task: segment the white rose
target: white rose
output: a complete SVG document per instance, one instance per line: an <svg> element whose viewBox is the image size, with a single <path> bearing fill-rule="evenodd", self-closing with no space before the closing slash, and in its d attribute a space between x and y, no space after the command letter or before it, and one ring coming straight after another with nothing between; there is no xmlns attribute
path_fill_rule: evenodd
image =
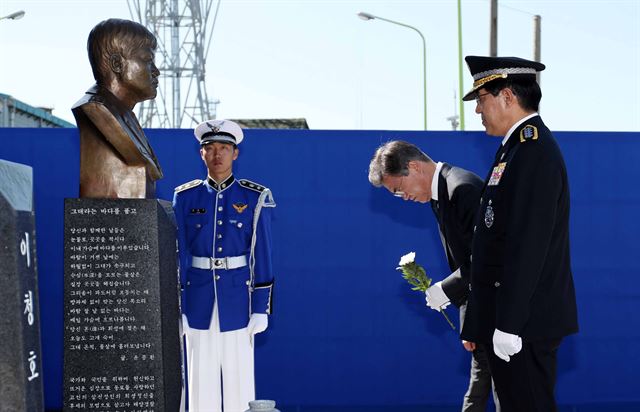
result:
<svg viewBox="0 0 640 412"><path fill-rule="evenodd" d="M411 252L401 257L399 264L399 266L403 266L414 262L416 253L415 252Z"/></svg>

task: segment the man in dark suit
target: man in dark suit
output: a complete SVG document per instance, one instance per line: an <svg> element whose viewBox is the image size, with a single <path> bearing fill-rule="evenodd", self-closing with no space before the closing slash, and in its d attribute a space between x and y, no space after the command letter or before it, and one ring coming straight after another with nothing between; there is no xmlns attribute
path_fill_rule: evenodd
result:
<svg viewBox="0 0 640 412"><path fill-rule="evenodd" d="M449 266L453 273L427 290L427 305L433 309L440 311L451 303L460 308L461 326L464 321L469 282L470 252L474 218L477 210L483 183L481 179L472 172L440 162L434 162L415 145L402 141L391 141L378 148L371 161L369 169L369 181L376 187L383 186L397 197L423 203L430 202L439 226L440 235ZM491 388L491 376L487 363L485 347L470 341L462 341L465 349L472 352L471 374L469 387L465 396L462 410L466 412L484 412Z"/></svg>
<svg viewBox="0 0 640 412"><path fill-rule="evenodd" d="M80 133L80 197L107 198L155 198L155 181L163 177L159 163L132 109L138 102L156 98L159 72L154 63L156 40L152 33L140 24L128 20L110 19L97 24L89 35L87 46L92 69L96 82L72 108Z"/></svg>
<svg viewBox="0 0 640 412"><path fill-rule="evenodd" d="M475 224L472 247L471 286L462 338L491 346L489 361L501 405L505 412L552 412L557 410L554 396L557 351L563 337L578 331L576 300L570 265L569 236L569 192L567 174L563 158L555 139L538 114L541 91L535 75L546 67L542 64L518 58L506 58L467 56L466 60L474 80L473 88L462 100L476 100L476 113L480 114L488 135L504 137L492 167L486 179Z"/></svg>

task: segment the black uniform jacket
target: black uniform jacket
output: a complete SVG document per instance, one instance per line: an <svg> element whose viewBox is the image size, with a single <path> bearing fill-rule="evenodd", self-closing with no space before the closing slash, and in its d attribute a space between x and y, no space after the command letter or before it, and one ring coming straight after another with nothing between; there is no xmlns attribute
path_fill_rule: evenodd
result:
<svg viewBox="0 0 640 412"><path fill-rule="evenodd" d="M431 203L439 225L440 235L450 268L453 273L442 281L443 290L452 303L460 308L461 325L463 323L470 279L470 257L474 219L483 186L483 180L472 172L444 163L438 177L438 201L432 200Z"/></svg>
<svg viewBox="0 0 640 412"><path fill-rule="evenodd" d="M519 125L498 152L485 184L476 218L472 246L470 292L464 327L461 335L462 339L475 342L491 343L494 329L521 336L525 341L562 337L578 331L575 291L570 265L569 234L569 190L565 163L556 141L538 115Z"/></svg>

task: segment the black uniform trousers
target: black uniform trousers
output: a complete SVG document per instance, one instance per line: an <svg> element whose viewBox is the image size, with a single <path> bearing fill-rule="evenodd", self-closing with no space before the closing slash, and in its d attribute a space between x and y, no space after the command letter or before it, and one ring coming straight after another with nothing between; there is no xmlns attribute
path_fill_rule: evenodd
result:
<svg viewBox="0 0 640 412"><path fill-rule="evenodd" d="M523 342L521 351L510 357L510 361L506 362L496 356L491 345L488 346L489 363L496 387L502 412L556 412L557 408L554 393L556 378L556 355L562 339L537 340L533 342Z"/></svg>

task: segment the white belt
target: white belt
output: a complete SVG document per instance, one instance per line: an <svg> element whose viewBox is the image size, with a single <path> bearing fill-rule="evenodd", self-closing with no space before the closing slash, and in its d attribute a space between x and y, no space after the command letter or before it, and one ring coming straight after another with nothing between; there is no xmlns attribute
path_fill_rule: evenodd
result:
<svg viewBox="0 0 640 412"><path fill-rule="evenodd" d="M240 256L236 256L217 258L206 257L202 257L192 256L192 267L208 270L213 269L225 269L225 270L238 268L243 267L247 265L247 257L244 255Z"/></svg>

